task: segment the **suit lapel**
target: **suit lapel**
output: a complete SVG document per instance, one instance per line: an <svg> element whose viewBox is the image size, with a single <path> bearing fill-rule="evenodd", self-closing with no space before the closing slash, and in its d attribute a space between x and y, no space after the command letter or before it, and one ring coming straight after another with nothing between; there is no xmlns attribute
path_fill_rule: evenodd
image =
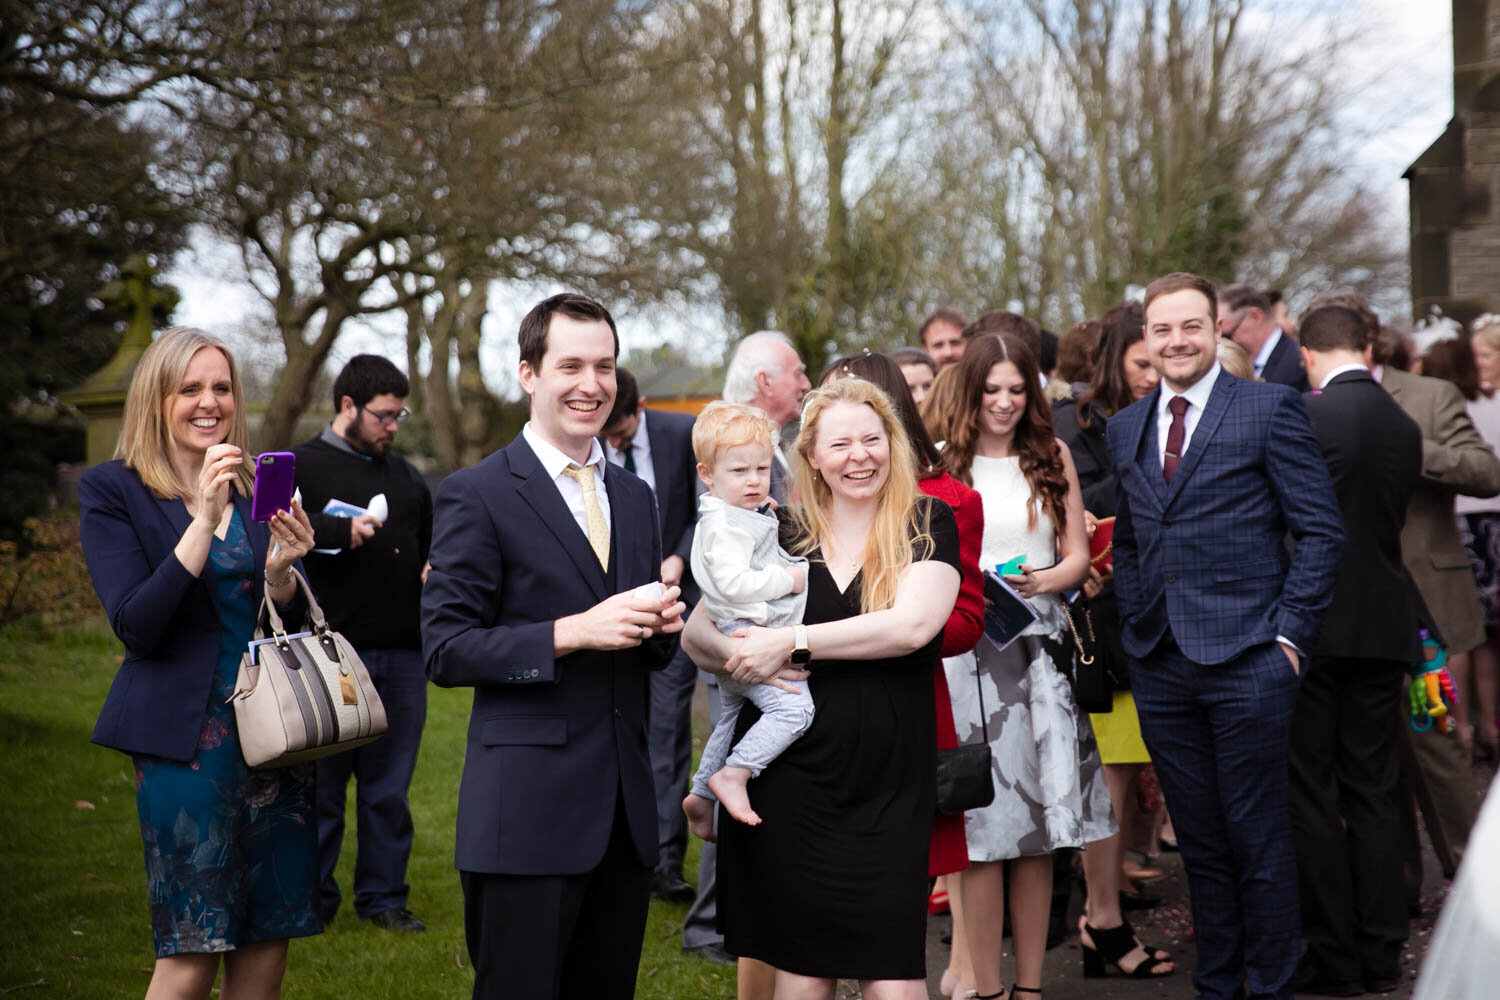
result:
<svg viewBox="0 0 1500 1000"><path fill-rule="evenodd" d="M634 526L646 523L634 504L632 494L625 488L622 477L606 474L605 485L611 508L611 517L613 524L611 532L611 557L615 566L617 586L623 587L624 581L635 579L633 569L640 558L641 532Z"/></svg>
<svg viewBox="0 0 1500 1000"><path fill-rule="evenodd" d="M518 435L505 452L512 474L522 481L517 488L517 492L578 568L582 578L599 599L606 597L605 572L591 546L585 533L578 525L571 511L563 500L556 484L548 474L523 436ZM612 548L618 534L612 531Z"/></svg>
<svg viewBox="0 0 1500 1000"><path fill-rule="evenodd" d="M675 484L669 480L676 475L681 458L675 452L673 437L667 433L664 420L654 417L648 420L647 434L650 447L655 485L654 495L656 503L659 526L664 534L667 514L667 504L675 491ZM614 492L610 493L612 505L614 501Z"/></svg>
<svg viewBox="0 0 1500 1000"><path fill-rule="evenodd" d="M192 519L183 501L179 498L162 499L153 495L153 499L171 527L170 539L180 539L190 526ZM204 570L198 574L198 585L203 587L212 603L216 614L220 611L217 588L208 584L206 577L212 571L206 560ZM261 548L256 566L264 566L264 547ZM248 505L243 515L248 526ZM232 490L232 497L238 495Z"/></svg>
<svg viewBox="0 0 1500 1000"><path fill-rule="evenodd" d="M1133 426L1128 422L1126 438L1134 458L1134 466L1146 486L1147 495L1151 498L1158 510L1164 508L1166 492L1157 446L1156 421L1160 397L1160 388L1153 392L1144 407L1129 408L1113 418L1117 420L1125 417L1136 422Z"/></svg>
<svg viewBox="0 0 1500 1000"><path fill-rule="evenodd" d="M1236 387L1232 380L1236 377L1221 371L1188 444L1187 449L1168 489L1165 506L1169 506L1180 492L1185 481L1190 478L1223 418Z"/></svg>
<svg viewBox="0 0 1500 1000"><path fill-rule="evenodd" d="M264 531L256 530L256 526L251 517L251 500L236 491L232 493L232 501L251 545L253 554L253 566L263 570L269 553L270 538L268 529ZM260 604L264 598L264 571L254 573L252 594L258 616ZM209 587L210 594L214 601L217 610L217 587Z"/></svg>

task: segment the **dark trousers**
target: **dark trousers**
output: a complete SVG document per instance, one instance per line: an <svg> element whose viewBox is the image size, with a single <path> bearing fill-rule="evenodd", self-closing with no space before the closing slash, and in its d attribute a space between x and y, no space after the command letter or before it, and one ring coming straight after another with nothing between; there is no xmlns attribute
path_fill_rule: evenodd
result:
<svg viewBox="0 0 1500 1000"><path fill-rule="evenodd" d="M1274 643L1253 647L1225 664L1203 665L1190 660L1167 638L1148 656L1131 664L1131 683L1143 733L1170 809L1189 881L1197 947L1194 983L1204 1000L1229 1000L1245 985L1250 1000L1290 1000L1299 942L1296 864L1287 793L1290 725L1297 694L1297 677L1281 649Z"/></svg>
<svg viewBox="0 0 1500 1000"><path fill-rule="evenodd" d="M651 700L648 733L648 748L656 797L659 844L658 870L681 874L687 841L686 818L682 808L682 799L687 793L692 752L691 705L698 672L696 667L679 646L666 668L652 673L649 678Z"/></svg>
<svg viewBox="0 0 1500 1000"><path fill-rule="evenodd" d="M623 809L623 791L619 791L610 840L601 861L591 872L562 876L504 875L461 871L468 955L475 971L474 1000L583 1000L628 1000L634 993L649 903L651 872L637 857Z"/></svg>
<svg viewBox="0 0 1500 1000"><path fill-rule="evenodd" d="M325 922L334 918L342 898L334 876L344 835L347 784L351 776L356 780L356 818L357 848L353 887L355 911L363 917L407 906L409 889L405 879L414 836L408 796L425 721L427 680L420 650L360 650L360 655L385 708L389 728L382 737L358 749L326 757L316 762L317 806L320 876L320 911Z"/></svg>
<svg viewBox="0 0 1500 1000"><path fill-rule="evenodd" d="M1403 829L1403 858L1408 900L1413 903L1419 902L1422 879L1422 853L1412 806L1414 798L1424 817L1427 831L1444 876L1453 878L1463 857L1476 816L1478 795L1473 778L1469 756L1453 732L1443 733L1436 724L1421 733L1414 731L1405 722L1402 738L1406 748L1401 760L1402 778L1397 794Z"/></svg>
<svg viewBox="0 0 1500 1000"><path fill-rule="evenodd" d="M1396 661L1314 657L1302 675L1292 727L1291 802L1297 852L1305 959L1326 981L1347 982L1398 977L1401 946L1407 935L1407 920L1400 865L1401 834L1395 795L1399 771L1400 680L1405 666Z"/></svg>
<svg viewBox="0 0 1500 1000"><path fill-rule="evenodd" d="M717 858L716 843L704 843L700 858L697 883L697 894L683 922L682 933L683 947L689 949L712 945L722 946L724 939L717 926L716 884ZM717 724L722 708L718 684L705 673L705 685L709 701L709 729Z"/></svg>

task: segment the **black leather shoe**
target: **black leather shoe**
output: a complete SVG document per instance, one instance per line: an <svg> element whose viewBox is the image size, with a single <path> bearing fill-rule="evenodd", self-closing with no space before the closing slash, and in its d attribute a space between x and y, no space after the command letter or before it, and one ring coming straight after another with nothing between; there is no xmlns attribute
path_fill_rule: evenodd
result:
<svg viewBox="0 0 1500 1000"><path fill-rule="evenodd" d="M721 944L710 943L690 948L684 947L683 952L717 964L732 966L737 965L737 959L726 950Z"/></svg>
<svg viewBox="0 0 1500 1000"><path fill-rule="evenodd" d="M1365 984L1359 981L1335 981L1324 977L1320 971L1303 961L1299 966L1292 980L1293 993L1340 997L1349 997L1362 995L1365 991Z"/></svg>
<svg viewBox="0 0 1500 1000"><path fill-rule="evenodd" d="M680 872L661 870L656 870L652 877L652 897L662 900L677 903L690 903L697 897L695 888L683 878Z"/></svg>
<svg viewBox="0 0 1500 1000"><path fill-rule="evenodd" d="M425 923L414 916L410 910L405 908L393 908L375 914L366 918L371 924L386 930L417 933L427 930Z"/></svg>

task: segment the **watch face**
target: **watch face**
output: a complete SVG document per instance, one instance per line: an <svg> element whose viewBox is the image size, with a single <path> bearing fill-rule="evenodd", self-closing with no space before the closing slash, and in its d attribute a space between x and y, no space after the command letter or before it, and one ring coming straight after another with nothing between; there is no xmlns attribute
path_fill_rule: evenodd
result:
<svg viewBox="0 0 1500 1000"><path fill-rule="evenodd" d="M803 664L810 662L811 656L809 649L802 648L800 649L794 649L789 660L794 664Z"/></svg>

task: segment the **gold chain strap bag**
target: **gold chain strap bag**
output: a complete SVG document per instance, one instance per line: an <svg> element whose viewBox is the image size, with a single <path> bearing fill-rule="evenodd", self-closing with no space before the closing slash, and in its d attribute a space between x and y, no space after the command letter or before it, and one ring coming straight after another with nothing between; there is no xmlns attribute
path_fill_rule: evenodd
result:
<svg viewBox="0 0 1500 1000"><path fill-rule="evenodd" d="M234 695L229 699L234 708L243 758L250 767L286 767L358 747L384 735L388 725L385 710L363 663L344 637L330 628L307 582L297 570L291 570L308 601L313 631L288 634L269 594L263 601L254 641L242 658ZM269 618L271 636L264 633Z"/></svg>

